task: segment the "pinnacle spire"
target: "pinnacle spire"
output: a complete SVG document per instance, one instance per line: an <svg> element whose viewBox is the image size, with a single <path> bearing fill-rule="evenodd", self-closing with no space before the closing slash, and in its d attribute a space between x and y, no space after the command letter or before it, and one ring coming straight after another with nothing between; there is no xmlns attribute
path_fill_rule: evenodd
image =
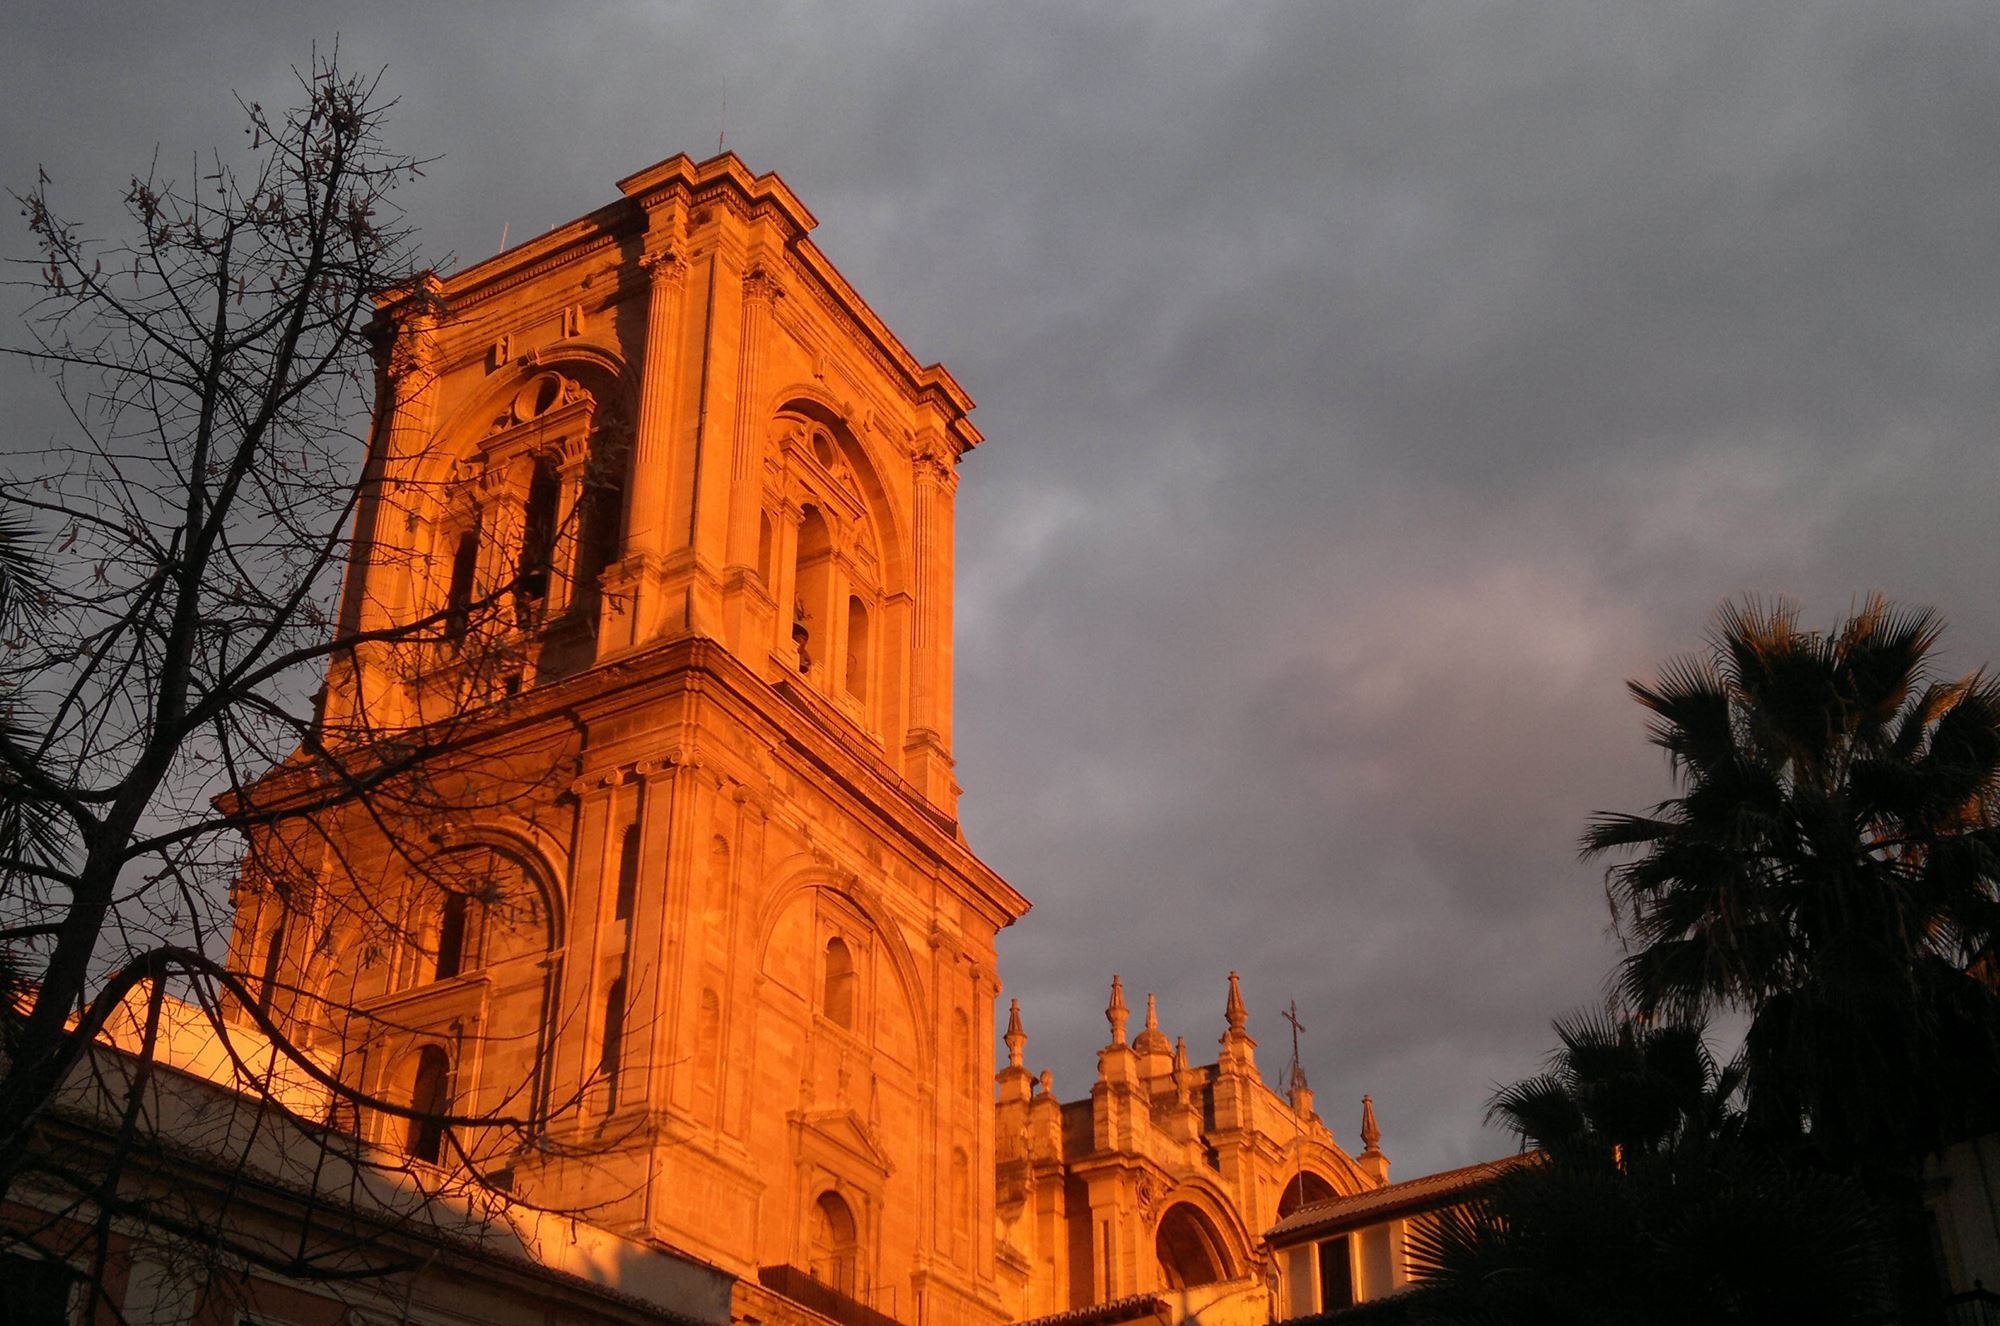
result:
<svg viewBox="0 0 2000 1326"><path fill-rule="evenodd" d="M1236 971L1230 970L1228 978L1228 997L1225 1011L1228 1029L1233 1032L1244 1032L1247 1022L1247 1014L1241 993L1239 976Z"/></svg>
<svg viewBox="0 0 2000 1326"><path fill-rule="evenodd" d="M1134 1049L1145 1055L1166 1055L1170 1049L1169 1043L1159 1027L1156 995L1148 992L1144 1028L1134 1042Z"/></svg>
<svg viewBox="0 0 2000 1326"><path fill-rule="evenodd" d="M1129 1017L1129 1011L1124 996L1122 980L1114 973L1110 1001L1105 1012L1112 1031L1112 1045L1121 1046L1126 1045L1126 1027Z"/></svg>
<svg viewBox="0 0 2000 1326"><path fill-rule="evenodd" d="M1390 1165L1389 1159L1379 1146L1381 1132L1374 1110L1371 1096L1364 1095L1360 1136L1365 1148L1355 1157L1360 1168L1381 1184L1387 1184Z"/></svg>
<svg viewBox="0 0 2000 1326"><path fill-rule="evenodd" d="M1009 1018L1003 1039L1007 1047L1009 1069L1024 1069L1024 1048L1027 1043L1027 1037L1022 1025L1018 997L1010 1000Z"/></svg>

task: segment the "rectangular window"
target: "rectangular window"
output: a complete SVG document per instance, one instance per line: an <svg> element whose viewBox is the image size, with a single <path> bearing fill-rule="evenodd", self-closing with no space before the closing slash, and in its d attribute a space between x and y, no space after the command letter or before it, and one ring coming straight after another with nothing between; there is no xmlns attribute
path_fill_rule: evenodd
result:
<svg viewBox="0 0 2000 1326"><path fill-rule="evenodd" d="M1353 1306L1355 1301L1349 1237L1343 1236L1318 1244L1318 1259L1321 1294L1320 1311L1328 1311Z"/></svg>

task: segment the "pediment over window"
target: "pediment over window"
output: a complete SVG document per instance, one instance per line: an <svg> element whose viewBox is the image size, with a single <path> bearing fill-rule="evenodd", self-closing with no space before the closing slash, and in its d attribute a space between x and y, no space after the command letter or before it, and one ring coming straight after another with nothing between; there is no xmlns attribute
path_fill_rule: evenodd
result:
<svg viewBox="0 0 2000 1326"><path fill-rule="evenodd" d="M816 1162L835 1173L853 1174L859 1165L884 1178L893 1173L894 1165L865 1122L852 1110L838 1109L806 1113L794 1112L790 1116L800 1158Z"/></svg>

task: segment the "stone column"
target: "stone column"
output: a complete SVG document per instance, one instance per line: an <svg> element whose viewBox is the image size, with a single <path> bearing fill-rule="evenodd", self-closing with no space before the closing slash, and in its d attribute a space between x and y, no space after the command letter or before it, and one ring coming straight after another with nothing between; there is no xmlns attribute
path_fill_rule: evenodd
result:
<svg viewBox="0 0 2000 1326"><path fill-rule="evenodd" d="M648 279L647 327L640 378L640 400L628 478L624 557L603 572L604 604L600 637L607 652L635 645L645 636L647 624L658 619L658 568L671 542L665 528L677 407L675 383L679 355L675 335L681 315L687 262L670 243L654 244L639 262Z"/></svg>
<svg viewBox="0 0 2000 1326"><path fill-rule="evenodd" d="M754 660L776 614L778 601L758 564L760 516L762 512L764 454L768 425L763 398L763 368L771 333L772 309L785 293L765 266L756 264L742 278L743 307L740 331L735 414L728 503L729 511L723 606L725 639L737 656Z"/></svg>
<svg viewBox="0 0 2000 1326"><path fill-rule="evenodd" d="M419 467L436 444L432 437L438 359L436 304L437 278L426 276L396 313L399 327L376 375L380 401L340 599L340 622L345 631L377 631L406 623L443 602L440 591L431 602L434 571L426 567L425 546L435 527L438 503L419 482ZM336 659L329 670L322 711L326 732L392 728L417 720L412 706L398 679L413 670L390 657L417 647L375 642L356 648L350 660Z"/></svg>
<svg viewBox="0 0 2000 1326"><path fill-rule="evenodd" d="M950 773L951 698L952 526L956 479L945 442L934 433L923 436L912 454L914 471L912 587L915 597L911 631L910 726L905 743L905 777L922 791L928 801L949 813L955 813L956 784Z"/></svg>

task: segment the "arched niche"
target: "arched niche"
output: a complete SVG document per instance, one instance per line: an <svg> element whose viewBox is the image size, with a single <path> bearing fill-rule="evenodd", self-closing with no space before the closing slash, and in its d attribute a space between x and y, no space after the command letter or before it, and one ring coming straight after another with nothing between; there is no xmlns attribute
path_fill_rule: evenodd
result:
<svg viewBox="0 0 2000 1326"><path fill-rule="evenodd" d="M817 1195L808 1213L807 1270L812 1277L828 1287L850 1298L857 1296L860 1254L858 1225L851 1207L839 1193L827 1189Z"/></svg>
<svg viewBox="0 0 2000 1326"><path fill-rule="evenodd" d="M756 922L758 966L765 979L793 996L801 1007L815 1003L820 995L821 962L828 936L840 932L855 959L863 993L862 1028L873 1036L875 1049L904 1064L931 1062L938 1049L918 966L899 928L855 891L830 876L812 856L800 854L779 865L774 886Z"/></svg>
<svg viewBox="0 0 2000 1326"><path fill-rule="evenodd" d="M1184 1288L1217 1280L1234 1280L1248 1273L1254 1239L1230 1196L1212 1181L1196 1174L1185 1178L1160 1197L1153 1248L1160 1267L1161 1283L1168 1288Z"/></svg>
<svg viewBox="0 0 2000 1326"><path fill-rule="evenodd" d="M775 483L765 490L757 532L760 562L768 564L765 577L785 616L779 644L789 637L789 659L803 681L847 711L866 730L875 732L888 711L882 700L899 685L900 670L883 648L894 632L887 618L893 604L906 602L910 584L898 509L908 495L888 481L857 435L826 402L794 396L779 406L770 423ZM766 537L770 526L791 521L790 538Z"/></svg>
<svg viewBox="0 0 2000 1326"><path fill-rule="evenodd" d="M464 655L469 641L483 634L533 634L566 623L595 627L605 571L624 556L631 459L629 394L619 365L600 356L583 356L498 373L485 391L438 432L423 456L402 463L413 477L404 499L411 509L414 577L412 610L419 615L442 613L440 654L443 661ZM546 663L559 672L589 660L575 648L557 651ZM587 641L588 629L570 632Z"/></svg>
<svg viewBox="0 0 2000 1326"><path fill-rule="evenodd" d="M1155 1250L1164 1286L1169 1289L1178 1290L1235 1278L1238 1272L1221 1233L1207 1213L1193 1203L1182 1201L1166 1206L1155 1230Z"/></svg>
<svg viewBox="0 0 2000 1326"><path fill-rule="evenodd" d="M539 960L558 945L558 926L541 870L511 846L474 840L457 842L428 860L411 877L410 921L397 983L404 988L465 976L519 959Z"/></svg>
<svg viewBox="0 0 2000 1326"><path fill-rule="evenodd" d="M909 467L906 456L879 454L838 405L811 387L800 383L777 395L768 413L770 445L779 468L803 491L839 498L843 515L853 518L855 506L867 515L866 542L876 565L875 578L885 594L909 589L908 545L900 483L884 476L899 475Z"/></svg>
<svg viewBox="0 0 2000 1326"><path fill-rule="evenodd" d="M1279 1200L1276 1217L1282 1219L1301 1207L1336 1197L1340 1194L1331 1181L1311 1170L1301 1170L1288 1179Z"/></svg>

